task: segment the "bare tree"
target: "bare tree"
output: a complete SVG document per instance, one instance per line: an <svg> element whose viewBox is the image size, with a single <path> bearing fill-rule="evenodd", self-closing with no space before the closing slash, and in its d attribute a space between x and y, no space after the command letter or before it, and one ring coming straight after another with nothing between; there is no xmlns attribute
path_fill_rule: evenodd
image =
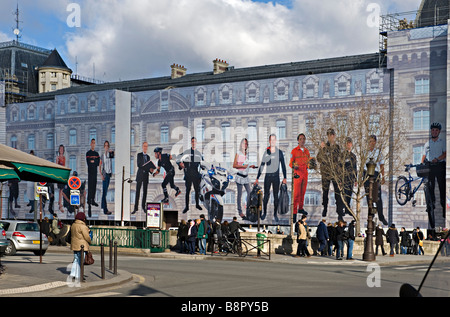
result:
<svg viewBox="0 0 450 317"><path fill-rule="evenodd" d="M339 199L343 208L357 221L357 233L360 227L362 201L368 195L363 184L369 179L365 172L366 168L366 163L372 158L376 164L384 163L384 179L379 179L383 185L388 180L387 175L396 173L403 167L404 161L402 155L407 147L405 134L406 128L406 123L399 110L391 100L378 98L379 99L362 99L347 108L342 108L332 112L319 112L315 118L314 124L309 126L307 136L310 146L316 152L319 165L319 171L322 177L328 177L336 183L338 189L337 204ZM329 129L334 129L336 146L331 150L335 153L326 155L320 154L328 147L330 153L330 143L326 134ZM352 141L351 151L356 159L356 168L350 168L349 163L350 157L347 151L347 142ZM370 150L369 144L370 136L376 136L375 152ZM357 203L350 204L348 198L352 199Z"/></svg>

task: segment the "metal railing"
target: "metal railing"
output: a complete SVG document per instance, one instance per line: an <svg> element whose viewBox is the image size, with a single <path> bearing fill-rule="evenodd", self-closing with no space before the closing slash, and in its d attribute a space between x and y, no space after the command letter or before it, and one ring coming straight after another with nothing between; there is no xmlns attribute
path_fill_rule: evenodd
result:
<svg viewBox="0 0 450 317"><path fill-rule="evenodd" d="M117 242L117 247L130 248L150 249L153 252L164 252L164 249L167 249L169 245L169 231L165 230L134 229L103 228L92 227L93 237L91 245L95 246L106 245L111 241Z"/></svg>

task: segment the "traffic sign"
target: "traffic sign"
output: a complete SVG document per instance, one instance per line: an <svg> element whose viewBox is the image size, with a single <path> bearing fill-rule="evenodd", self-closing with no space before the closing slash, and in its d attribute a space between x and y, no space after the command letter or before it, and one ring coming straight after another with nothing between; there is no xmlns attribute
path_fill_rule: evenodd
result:
<svg viewBox="0 0 450 317"><path fill-rule="evenodd" d="M46 186L47 183L45 182L39 182L39 185L42 186Z"/></svg>
<svg viewBox="0 0 450 317"><path fill-rule="evenodd" d="M68 181L68 185L71 189L76 190L80 188L81 186L81 181L78 177L74 176L71 176Z"/></svg>
<svg viewBox="0 0 450 317"><path fill-rule="evenodd" d="M71 190L70 193L70 204L72 205L79 206L80 204L80 191L78 190Z"/></svg>

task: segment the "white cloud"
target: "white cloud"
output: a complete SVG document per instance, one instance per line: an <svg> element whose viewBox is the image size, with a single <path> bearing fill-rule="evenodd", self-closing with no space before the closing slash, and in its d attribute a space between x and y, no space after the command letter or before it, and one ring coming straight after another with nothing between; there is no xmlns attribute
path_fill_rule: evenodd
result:
<svg viewBox="0 0 450 317"><path fill-rule="evenodd" d="M77 72L86 76L92 76L95 63L96 79L121 80L170 75L171 63L182 64L188 68L188 72L212 71L212 60L216 58L227 60L232 66L243 67L375 52L378 48L378 29L367 26L367 5L375 1L363 0L326 0L322 1L308 0L294 0L291 9L270 3L259 3L248 0L127 0L94 1L85 0L81 5L81 27L69 34L66 41L68 55L73 60L77 57L79 63ZM409 4L420 3L420 0L406 0ZM396 0L392 3L402 3Z"/></svg>

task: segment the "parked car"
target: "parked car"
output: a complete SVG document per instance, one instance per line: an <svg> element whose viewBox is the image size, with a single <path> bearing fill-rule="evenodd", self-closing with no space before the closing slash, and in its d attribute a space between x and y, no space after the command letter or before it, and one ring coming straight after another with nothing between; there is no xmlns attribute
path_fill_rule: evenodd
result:
<svg viewBox="0 0 450 317"><path fill-rule="evenodd" d="M40 253L40 231L39 224L35 222L15 220L1 220L0 223L3 227L6 232L6 237L8 241L8 245L5 251L5 255L10 256L16 254L17 251L32 251L36 255L44 255L48 247L49 243L46 235L42 233L42 253Z"/></svg>
<svg viewBox="0 0 450 317"><path fill-rule="evenodd" d="M6 237L6 231L3 229L1 223L0 226L0 257L4 256L5 254L6 249L9 244L8 240Z"/></svg>

